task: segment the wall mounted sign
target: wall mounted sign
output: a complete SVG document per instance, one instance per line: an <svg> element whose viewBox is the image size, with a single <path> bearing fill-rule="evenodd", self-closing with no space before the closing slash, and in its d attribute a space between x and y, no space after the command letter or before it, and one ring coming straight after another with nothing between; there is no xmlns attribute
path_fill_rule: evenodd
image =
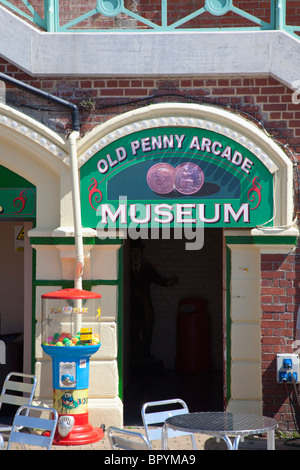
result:
<svg viewBox="0 0 300 470"><path fill-rule="evenodd" d="M174 227L194 226L239 227L253 227L264 224L272 226L273 208L273 177L274 169L270 160L255 149L255 144L243 137L234 135L229 129L219 132L207 128L178 126L158 126L150 128L146 128L127 133L125 128L116 133L113 138L102 139L95 151L82 166L80 170L81 188L82 220L83 226L98 228L110 227L123 228L135 224L141 227L160 227L168 225Z"/></svg>
<svg viewBox="0 0 300 470"><path fill-rule="evenodd" d="M36 192L35 188L30 188L26 187L20 188L0 188L0 218L10 218L31 219L36 216Z"/></svg>

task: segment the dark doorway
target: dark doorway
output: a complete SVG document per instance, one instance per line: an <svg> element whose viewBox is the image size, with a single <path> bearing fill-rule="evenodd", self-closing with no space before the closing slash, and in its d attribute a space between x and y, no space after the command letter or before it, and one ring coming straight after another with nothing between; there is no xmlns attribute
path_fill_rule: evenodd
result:
<svg viewBox="0 0 300 470"><path fill-rule="evenodd" d="M223 233L222 229L204 229L204 243L201 249L187 249L187 240L175 238L172 232L169 239L143 239L143 264L147 263L164 281L179 280L174 283L151 283L150 289L151 301L154 313L154 320L150 353L133 349L141 347L136 339L137 329L132 326L133 292L137 282L131 271L131 258L132 248L136 243L129 240L125 243L124 256L124 350L123 357L124 425L141 425L141 407L145 402L173 398L183 398L191 411L223 410Z"/></svg>

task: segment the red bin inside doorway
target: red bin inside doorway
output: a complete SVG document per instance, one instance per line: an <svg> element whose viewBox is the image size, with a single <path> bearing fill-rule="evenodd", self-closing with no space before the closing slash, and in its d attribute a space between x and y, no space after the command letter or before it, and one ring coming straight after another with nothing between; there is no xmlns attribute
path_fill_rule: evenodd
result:
<svg viewBox="0 0 300 470"><path fill-rule="evenodd" d="M199 298L186 298L179 302L177 318L176 369L181 372L196 373L204 372L210 370L212 365L211 352L211 332L210 319L207 310L207 303L205 299Z"/></svg>

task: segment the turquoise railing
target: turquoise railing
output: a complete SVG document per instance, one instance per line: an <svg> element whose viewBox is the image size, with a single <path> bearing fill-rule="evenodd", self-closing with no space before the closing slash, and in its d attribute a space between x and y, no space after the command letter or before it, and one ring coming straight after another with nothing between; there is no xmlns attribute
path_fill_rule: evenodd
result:
<svg viewBox="0 0 300 470"><path fill-rule="evenodd" d="M78 31L82 32L103 31L118 31L123 30L129 32L136 31L140 31L144 28L157 31L173 31L180 28L180 31L192 29L197 31L210 30L230 29L249 30L274 30L283 29L291 34L295 34L300 30L300 26L286 25L286 0L270 0L270 18L269 22L264 21L257 17L235 6L234 0L205 0L204 6L174 22L168 22L168 0L161 0L160 19L159 24L146 18L139 14L126 8L124 4L124 0L95 0L96 6L83 14L78 16L65 24L61 24L60 7L60 0L44 0L43 12L38 13L34 7L32 0L19 0L19 6L17 7L16 2L5 0L0 0L1 4L22 17L30 21L42 29L48 32L73 32ZM205 11L216 17L220 17L226 15L226 13L231 12L251 22L254 26L244 27L205 27L191 28L187 26L188 22L202 16ZM121 14L141 24L142 28L102 28L93 27L88 29L77 26L81 23L98 14L108 18L113 18ZM21 10L20 3L24 5Z"/></svg>

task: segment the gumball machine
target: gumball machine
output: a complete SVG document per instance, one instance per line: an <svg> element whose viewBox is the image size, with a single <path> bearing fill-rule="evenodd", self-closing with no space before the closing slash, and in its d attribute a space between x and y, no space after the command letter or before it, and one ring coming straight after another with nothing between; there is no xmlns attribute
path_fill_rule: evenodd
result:
<svg viewBox="0 0 300 470"><path fill-rule="evenodd" d="M100 337L100 318L101 314L100 303L101 296L99 294L79 289L64 289L42 295L42 348L52 359L53 401L53 406L57 411L59 415L58 425L54 441L55 445L81 445L99 441L104 435L103 429L94 427L89 423L88 410L89 362L91 356L99 350L101 344Z"/></svg>

